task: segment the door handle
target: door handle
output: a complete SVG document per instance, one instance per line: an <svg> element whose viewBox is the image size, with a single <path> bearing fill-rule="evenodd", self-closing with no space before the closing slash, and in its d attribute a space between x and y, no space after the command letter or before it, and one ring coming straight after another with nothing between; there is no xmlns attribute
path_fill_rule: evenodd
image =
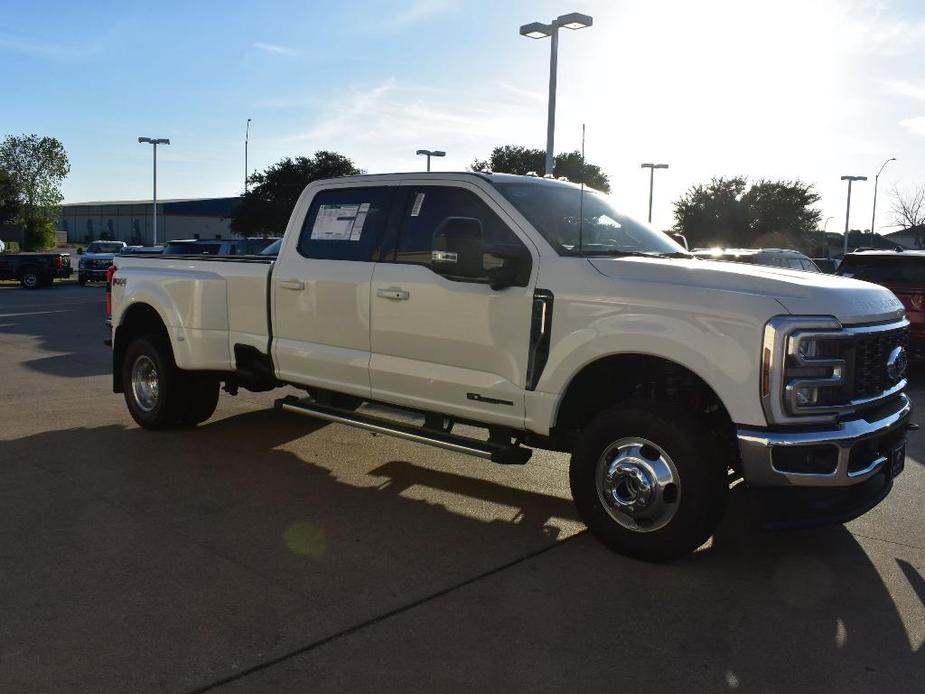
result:
<svg viewBox="0 0 925 694"><path fill-rule="evenodd" d="M387 289L377 289L377 296L379 297L394 300L408 300L410 297L410 292L397 288L389 288Z"/></svg>
<svg viewBox="0 0 925 694"><path fill-rule="evenodd" d="M282 288L292 290L303 290L305 286L304 282L300 280L294 279L287 279L283 280L280 280L279 285Z"/></svg>

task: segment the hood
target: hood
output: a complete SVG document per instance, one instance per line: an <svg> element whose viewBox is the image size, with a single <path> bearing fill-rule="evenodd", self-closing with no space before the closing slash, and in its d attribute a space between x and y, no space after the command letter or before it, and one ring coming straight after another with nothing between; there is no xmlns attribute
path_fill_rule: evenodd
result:
<svg viewBox="0 0 925 694"><path fill-rule="evenodd" d="M871 323L898 319L905 313L902 304L888 289L871 283L838 276L765 266L710 260L624 257L620 258L592 258L588 261L603 275L619 280L679 285L679 291L683 291L683 287L708 289L775 298L789 313L796 315L832 315L844 324Z"/></svg>

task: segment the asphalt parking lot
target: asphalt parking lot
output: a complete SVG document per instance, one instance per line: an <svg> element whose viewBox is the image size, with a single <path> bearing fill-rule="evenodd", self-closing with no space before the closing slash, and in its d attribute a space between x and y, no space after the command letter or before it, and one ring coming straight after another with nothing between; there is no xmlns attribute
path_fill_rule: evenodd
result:
<svg viewBox="0 0 925 694"><path fill-rule="evenodd" d="M152 434L135 427L120 396L111 393L102 288L65 286L30 292L9 285L0 292L0 691L55 691L501 691L920 691L925 661L925 430L911 433L906 469L882 506L848 525L786 534L750 530L748 498L739 493L713 545L673 565L649 565L613 555L588 536L570 505L566 457L539 453L525 468L511 468L270 409L276 394L223 396L216 417L197 429ZM925 403L925 374L912 396Z"/></svg>

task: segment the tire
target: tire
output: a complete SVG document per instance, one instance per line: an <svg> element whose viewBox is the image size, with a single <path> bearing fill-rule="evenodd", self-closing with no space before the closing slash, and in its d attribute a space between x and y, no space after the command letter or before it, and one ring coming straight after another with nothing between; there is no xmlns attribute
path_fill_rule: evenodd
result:
<svg viewBox="0 0 925 694"><path fill-rule="evenodd" d="M723 516L728 489L727 472L728 462L712 439L693 416L668 404L649 401L629 401L596 417L586 426L572 455L570 467L571 491L579 514L594 535L606 545L621 554L648 561L667 561L685 556L697 549L712 535Z"/></svg>
<svg viewBox="0 0 925 694"><path fill-rule="evenodd" d="M80 276L78 276L78 282L79 286L83 287L86 286L87 281L84 277Z"/></svg>
<svg viewBox="0 0 925 694"><path fill-rule="evenodd" d="M184 386L185 380L189 376L176 367L169 342L165 336L149 335L134 339L127 347L122 365L124 397L131 416L142 428L154 430L167 429L182 424L189 408L188 389Z"/></svg>
<svg viewBox="0 0 925 694"><path fill-rule="evenodd" d="M19 278L21 286L26 289L36 289L41 287L42 278L38 270L29 268L22 270Z"/></svg>
<svg viewBox="0 0 925 694"><path fill-rule="evenodd" d="M200 374L185 372L187 390L187 407L180 421L182 425L195 426L209 419L216 409L220 393L220 380L206 374Z"/></svg>

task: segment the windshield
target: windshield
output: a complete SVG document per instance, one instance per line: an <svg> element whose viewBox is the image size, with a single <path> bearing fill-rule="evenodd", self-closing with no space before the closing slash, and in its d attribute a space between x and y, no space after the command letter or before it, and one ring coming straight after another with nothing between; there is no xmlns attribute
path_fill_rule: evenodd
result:
<svg viewBox="0 0 925 694"><path fill-rule="evenodd" d="M96 241L89 244L86 251L88 253L119 253L123 248L123 243L102 242Z"/></svg>
<svg viewBox="0 0 925 694"><path fill-rule="evenodd" d="M280 249L282 244L282 239L278 239L265 248L260 252L260 255L265 255L274 256L278 255Z"/></svg>
<svg viewBox="0 0 925 694"><path fill-rule="evenodd" d="M549 182L500 182L494 183L498 189L559 253L566 255L620 255L625 254L678 255L689 256L685 249L667 235L616 211L609 198L593 190L585 189L583 196L581 189L569 184Z"/></svg>

